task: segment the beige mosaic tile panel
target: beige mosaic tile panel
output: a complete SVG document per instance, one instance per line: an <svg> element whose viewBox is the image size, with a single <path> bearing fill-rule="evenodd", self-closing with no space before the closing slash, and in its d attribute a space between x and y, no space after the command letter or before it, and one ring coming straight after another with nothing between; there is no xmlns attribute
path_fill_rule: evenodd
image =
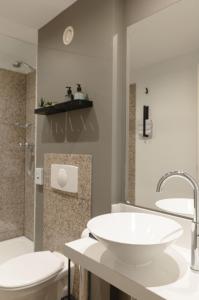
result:
<svg viewBox="0 0 199 300"><path fill-rule="evenodd" d="M45 154L44 161L44 198L43 221L43 249L55 250L64 253L64 243L80 238L82 232L91 216L91 183L92 163L92 159L91 155L80 155L58 154ZM79 167L78 190L78 194L64 193L51 188L50 183L51 164L67 164L77 166ZM76 268L73 293L76 299L78 299L78 289L79 285L78 280L78 268Z"/></svg>
<svg viewBox="0 0 199 300"><path fill-rule="evenodd" d="M129 127L128 148L128 201L132 203L132 204L135 203L135 163L136 135L136 84L131 84L129 88Z"/></svg>
<svg viewBox="0 0 199 300"><path fill-rule="evenodd" d="M44 201L43 230L43 245L44 249L56 250L63 253L64 243L80 238L82 232L91 216L91 171L92 159L90 155L80 155L58 154L46 154L44 160ZM50 187L50 180L51 164L67 164L77 166L79 167L79 179L78 194L65 193L55 190Z"/></svg>

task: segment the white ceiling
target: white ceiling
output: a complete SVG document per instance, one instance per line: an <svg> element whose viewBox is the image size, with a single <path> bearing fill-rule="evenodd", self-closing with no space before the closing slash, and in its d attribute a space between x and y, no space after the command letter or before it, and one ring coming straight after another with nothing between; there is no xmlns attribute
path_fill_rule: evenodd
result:
<svg viewBox="0 0 199 300"><path fill-rule="evenodd" d="M40 28L46 24L56 16L77 0L0 0L0 17L11 21L11 22L15 23L36 29Z"/></svg>
<svg viewBox="0 0 199 300"><path fill-rule="evenodd" d="M38 37L38 29L42 27L71 5L78 0L0 0L0 68L2 68L16 71L26 73L30 71L27 67L22 66L22 68L18 69L13 68L12 65L15 61L23 61L36 68L37 39Z"/></svg>
<svg viewBox="0 0 199 300"><path fill-rule="evenodd" d="M30 69L23 65L20 69L13 68L13 64L17 61L23 61L27 63L33 67L34 68L36 68L36 66L37 46L31 43L29 43L16 39L11 38L3 35L0 35L0 68L6 69L19 72L26 73L30 72Z"/></svg>

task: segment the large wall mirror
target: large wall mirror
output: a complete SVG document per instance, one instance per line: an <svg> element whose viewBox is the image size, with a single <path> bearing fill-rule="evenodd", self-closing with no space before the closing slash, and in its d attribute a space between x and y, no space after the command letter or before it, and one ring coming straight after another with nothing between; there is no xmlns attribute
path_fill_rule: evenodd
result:
<svg viewBox="0 0 199 300"><path fill-rule="evenodd" d="M197 168L198 156L197 150L198 146L198 128L199 66L199 38L198 34L199 22L199 0L182 0L165 9L127 28L127 88L128 92L127 117L127 172L126 197L128 202L134 205L157 210L156 202L158 199L179 198L192 198L192 190L185 182L176 178L168 183L162 194L156 193L157 182L164 173L175 170L183 170L189 173L198 180Z"/></svg>

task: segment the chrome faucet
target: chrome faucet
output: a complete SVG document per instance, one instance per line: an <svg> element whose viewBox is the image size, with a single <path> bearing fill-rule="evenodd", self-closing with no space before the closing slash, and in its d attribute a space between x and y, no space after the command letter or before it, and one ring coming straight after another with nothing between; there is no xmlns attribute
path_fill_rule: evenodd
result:
<svg viewBox="0 0 199 300"><path fill-rule="evenodd" d="M195 179L187 173L182 171L175 171L167 173L163 176L162 176L157 185L157 187L156 191L160 193L162 186L166 183L168 179L175 177L181 178L187 181L191 186L193 190L194 204L194 213L192 223L192 235L191 256L191 269L197 271L199 271L199 244L198 227L199 223L198 208L199 188L199 186Z"/></svg>

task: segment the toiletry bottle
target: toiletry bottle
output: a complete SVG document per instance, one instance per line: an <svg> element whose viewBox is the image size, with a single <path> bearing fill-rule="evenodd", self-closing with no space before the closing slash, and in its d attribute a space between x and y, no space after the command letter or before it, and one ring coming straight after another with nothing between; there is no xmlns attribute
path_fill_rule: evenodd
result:
<svg viewBox="0 0 199 300"><path fill-rule="evenodd" d="M45 99L42 97L40 100L40 107L44 107L45 105Z"/></svg>
<svg viewBox="0 0 199 300"><path fill-rule="evenodd" d="M85 96L82 91L81 85L79 84L77 84L77 91L74 96L74 99L77 100L85 100Z"/></svg>
<svg viewBox="0 0 199 300"><path fill-rule="evenodd" d="M73 95L71 87L66 87L67 89L67 93L65 97L66 97L66 101L70 101L74 100L74 95Z"/></svg>

